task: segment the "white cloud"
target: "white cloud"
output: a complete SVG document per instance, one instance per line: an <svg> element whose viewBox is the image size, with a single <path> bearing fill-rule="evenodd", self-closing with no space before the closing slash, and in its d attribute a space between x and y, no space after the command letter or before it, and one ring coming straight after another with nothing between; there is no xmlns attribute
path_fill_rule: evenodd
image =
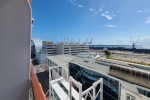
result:
<svg viewBox="0 0 150 100"><path fill-rule="evenodd" d="M34 38L32 39L35 44L36 47L42 47L42 42L43 40L39 38Z"/></svg>
<svg viewBox="0 0 150 100"><path fill-rule="evenodd" d="M103 14L100 15L103 16L107 18L108 20L112 20L113 17L109 15L103 13Z"/></svg>
<svg viewBox="0 0 150 100"><path fill-rule="evenodd" d="M83 8L83 5L76 5L80 8Z"/></svg>
<svg viewBox="0 0 150 100"><path fill-rule="evenodd" d="M147 9L143 10L138 10L137 13L145 13L150 12L150 9Z"/></svg>
<svg viewBox="0 0 150 100"><path fill-rule="evenodd" d="M142 11L144 10L140 10L136 12L141 13L144 12Z"/></svg>
<svg viewBox="0 0 150 100"><path fill-rule="evenodd" d="M115 25L112 25L108 24L110 25L104 25L104 27L115 28L120 26Z"/></svg>
<svg viewBox="0 0 150 100"><path fill-rule="evenodd" d="M108 19L109 20L113 20L111 19L117 15L113 12L105 11L102 13L101 11L101 16L102 16Z"/></svg>
<svg viewBox="0 0 150 100"><path fill-rule="evenodd" d="M145 21L144 22L144 23L149 24L150 24L150 17L147 17Z"/></svg>
<svg viewBox="0 0 150 100"><path fill-rule="evenodd" d="M70 2L74 5L76 5L76 2L75 4L76 0L70 0Z"/></svg>
<svg viewBox="0 0 150 100"><path fill-rule="evenodd" d="M92 8L88 9L96 15L98 15L100 11L98 9L98 11Z"/></svg>
<svg viewBox="0 0 150 100"><path fill-rule="evenodd" d="M107 18L109 20L113 20L111 19L117 15L115 13L104 9L104 8L103 4L100 4L100 7L97 9L89 8L89 11L93 12L93 14L98 15L99 14L103 17ZM77 3L77 0L69 0L72 4L80 8L83 8L84 6L80 4Z"/></svg>
<svg viewBox="0 0 150 100"><path fill-rule="evenodd" d="M100 8L99 11L102 11L104 9Z"/></svg>
<svg viewBox="0 0 150 100"><path fill-rule="evenodd" d="M80 4L77 3L76 0L70 0L71 3L75 6L80 7L78 8L83 8L84 6Z"/></svg>
<svg viewBox="0 0 150 100"><path fill-rule="evenodd" d="M96 11L92 8L88 9L91 11Z"/></svg>

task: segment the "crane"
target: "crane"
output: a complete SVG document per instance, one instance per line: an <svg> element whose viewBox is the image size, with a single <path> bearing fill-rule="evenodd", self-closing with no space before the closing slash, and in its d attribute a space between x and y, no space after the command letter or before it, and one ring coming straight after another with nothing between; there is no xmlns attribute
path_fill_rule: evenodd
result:
<svg viewBox="0 0 150 100"><path fill-rule="evenodd" d="M137 38L136 41L133 41L132 37L130 36L131 41L130 41L132 44L132 49L135 50L136 49L136 45L139 41L140 37Z"/></svg>

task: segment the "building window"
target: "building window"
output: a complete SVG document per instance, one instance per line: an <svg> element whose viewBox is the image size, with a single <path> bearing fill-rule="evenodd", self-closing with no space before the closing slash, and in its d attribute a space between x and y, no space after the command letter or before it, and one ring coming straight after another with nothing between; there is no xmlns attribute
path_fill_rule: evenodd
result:
<svg viewBox="0 0 150 100"><path fill-rule="evenodd" d="M136 100L136 98L134 96L127 94L127 99L125 100Z"/></svg>

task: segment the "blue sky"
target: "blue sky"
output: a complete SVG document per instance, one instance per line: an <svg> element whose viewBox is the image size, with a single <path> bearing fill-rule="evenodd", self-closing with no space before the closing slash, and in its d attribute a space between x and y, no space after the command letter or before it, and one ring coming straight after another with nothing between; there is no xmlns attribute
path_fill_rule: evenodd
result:
<svg viewBox="0 0 150 100"><path fill-rule="evenodd" d="M32 9L33 17L35 20L34 26L32 30L32 37L35 42L36 45L41 45L41 41L44 40L48 40L56 42L60 42L61 38L66 41L68 37L68 41L69 41L73 40L78 42L79 38L81 43L86 41L87 37L89 41L92 36L93 40L93 44L131 44L130 39L131 36L133 40L134 41L139 40L139 44L142 45L150 45L150 8L149 3L150 5L150 0L43 0L33 0L32 3Z"/></svg>

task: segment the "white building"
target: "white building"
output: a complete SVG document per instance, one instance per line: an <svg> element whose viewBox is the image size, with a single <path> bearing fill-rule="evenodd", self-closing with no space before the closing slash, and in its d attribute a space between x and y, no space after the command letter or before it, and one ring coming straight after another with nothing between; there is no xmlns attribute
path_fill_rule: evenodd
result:
<svg viewBox="0 0 150 100"><path fill-rule="evenodd" d="M65 43L64 42L58 43L56 44L50 41L43 41L42 44L42 48L44 52L50 56L55 55L68 54L72 55L76 55L81 52L88 52L89 50L89 45L82 44L78 44L72 43L73 44Z"/></svg>
<svg viewBox="0 0 150 100"><path fill-rule="evenodd" d="M57 53L57 45L50 41L43 41L42 44L42 53L48 54L50 57L52 55L56 55Z"/></svg>

